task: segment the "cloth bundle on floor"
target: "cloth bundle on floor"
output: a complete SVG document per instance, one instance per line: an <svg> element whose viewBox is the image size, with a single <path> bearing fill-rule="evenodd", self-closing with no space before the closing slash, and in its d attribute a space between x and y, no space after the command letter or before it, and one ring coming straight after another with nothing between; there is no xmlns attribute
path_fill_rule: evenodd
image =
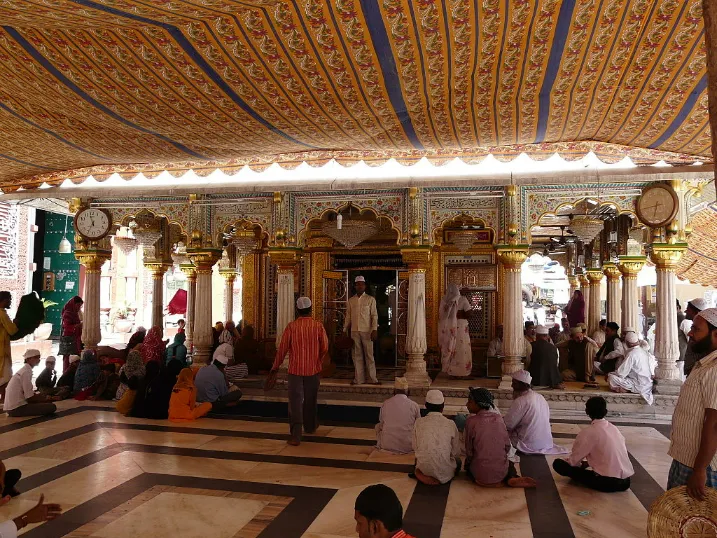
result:
<svg viewBox="0 0 717 538"><path fill-rule="evenodd" d="M20 300L14 321L19 330L14 335L9 336L12 341L20 340L26 336L32 334L39 326L43 322L45 315L45 309L36 292L32 292L20 298Z"/></svg>

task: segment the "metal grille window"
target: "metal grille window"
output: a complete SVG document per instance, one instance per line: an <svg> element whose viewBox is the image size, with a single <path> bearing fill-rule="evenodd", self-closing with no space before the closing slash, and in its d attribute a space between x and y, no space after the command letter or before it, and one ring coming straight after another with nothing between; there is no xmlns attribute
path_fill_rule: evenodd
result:
<svg viewBox="0 0 717 538"><path fill-rule="evenodd" d="M472 340L489 340L490 334L490 317L492 293L489 292L469 290L463 293L468 300L473 310L472 314L469 320L469 332Z"/></svg>
<svg viewBox="0 0 717 538"><path fill-rule="evenodd" d="M16 278L18 275L18 256L19 242L17 213L16 208L7 204L0 203L0 277L5 278Z"/></svg>

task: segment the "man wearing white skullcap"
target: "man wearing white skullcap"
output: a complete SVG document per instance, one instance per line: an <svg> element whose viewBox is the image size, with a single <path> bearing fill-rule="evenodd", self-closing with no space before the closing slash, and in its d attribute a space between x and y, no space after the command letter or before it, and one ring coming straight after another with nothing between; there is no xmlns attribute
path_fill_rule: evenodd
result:
<svg viewBox="0 0 717 538"><path fill-rule="evenodd" d="M689 334L695 317L702 311L706 309L706 302L701 298L697 298L688 302L685 312L685 319L681 322L678 334L680 344L681 358L684 362L684 374L688 376L697 361L704 357L706 353L701 353L694 351L689 344Z"/></svg>
<svg viewBox="0 0 717 538"><path fill-rule="evenodd" d="M526 454L563 454L567 452L564 448L555 445L552 438L549 407L544 397L531 389L532 376L525 370L519 370L512 374L513 402L504 419L513 445L517 450Z"/></svg>
<svg viewBox="0 0 717 538"><path fill-rule="evenodd" d="M34 349L29 349L24 353L25 365L15 373L8 384L3 406L4 411L11 417L38 416L50 415L55 413L57 407L52 402L54 398L35 393L32 381L32 369L38 365L41 359L41 351Z"/></svg>
<svg viewBox="0 0 717 538"><path fill-rule="evenodd" d="M367 376L370 384L379 385L376 375L374 355L374 343L377 338L378 316L375 298L365 293L366 289L366 284L364 276L356 276L354 284L356 294L349 298L344 325L344 331L349 332L353 341L352 357L355 368L355 377L351 384L365 384Z"/></svg>
<svg viewBox="0 0 717 538"><path fill-rule="evenodd" d="M611 391L621 393L629 392L641 395L648 405L652 405L654 400L652 392L653 385L650 355L640 345L639 336L634 332L628 332L625 337L626 350L624 358L615 371L608 374L607 380Z"/></svg>
<svg viewBox="0 0 717 538"><path fill-rule="evenodd" d="M320 376L323 366L323 359L328 351L328 338L323 324L311 317L312 301L307 297L299 297L296 303L298 318L288 324L284 330L270 375L270 385L275 379L279 369L288 353L289 358L288 371L288 385L290 438L287 443L295 447L301 443L302 430L308 434L313 434L318 427L318 394L320 383Z"/></svg>
<svg viewBox="0 0 717 538"><path fill-rule="evenodd" d="M674 459L668 477L668 489L686 484L689 496L701 500L705 499L705 487L717 488L717 308L706 308L695 316L690 334L690 346L698 353L708 352L706 356L697 361L690 375L682 386L673 416L672 422L671 445L668 454Z"/></svg>
<svg viewBox="0 0 717 538"><path fill-rule="evenodd" d="M420 418L420 408L417 403L408 398L409 389L407 379L403 377L396 377L394 387L394 395L383 403L380 411L379 422L376 426L377 444L378 449L398 454L406 454L412 452L412 436L416 420Z"/></svg>
<svg viewBox="0 0 717 538"><path fill-rule="evenodd" d="M460 471L461 465L460 455L461 451L461 444L458 429L455 422L442 415L445 400L441 391L433 389L426 393L426 405L427 415L417 420L414 428L412 445L416 458L415 478L426 485L436 485L448 483Z"/></svg>
<svg viewBox="0 0 717 538"><path fill-rule="evenodd" d="M536 340L532 344L532 351L530 364L528 370L532 376L534 385L540 387L549 387L557 389L564 389L564 385L562 385L562 377L558 369L558 352L556 347L552 344L547 327L540 325L536 327Z"/></svg>

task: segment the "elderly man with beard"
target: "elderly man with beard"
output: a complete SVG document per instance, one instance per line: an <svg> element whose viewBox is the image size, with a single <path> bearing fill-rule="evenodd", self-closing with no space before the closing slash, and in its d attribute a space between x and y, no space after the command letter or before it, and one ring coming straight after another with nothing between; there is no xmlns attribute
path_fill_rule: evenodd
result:
<svg viewBox="0 0 717 538"><path fill-rule="evenodd" d="M706 487L717 488L717 308L710 308L701 311L694 319L692 328L689 334L691 340L689 345L696 353L708 353L698 361L682 387L673 416L672 425L671 444L668 453L673 459L668 478L668 489L685 485L690 496L699 500L705 500Z"/></svg>
<svg viewBox="0 0 717 538"><path fill-rule="evenodd" d="M700 312L706 308L706 304L704 300L699 297L688 302L685 312L685 318L682 322L678 334L681 350L683 345L683 339L686 346L683 358L684 360L684 372L685 376L689 376L696 362L707 354L705 353L697 353L689 344L689 333L695 318Z"/></svg>

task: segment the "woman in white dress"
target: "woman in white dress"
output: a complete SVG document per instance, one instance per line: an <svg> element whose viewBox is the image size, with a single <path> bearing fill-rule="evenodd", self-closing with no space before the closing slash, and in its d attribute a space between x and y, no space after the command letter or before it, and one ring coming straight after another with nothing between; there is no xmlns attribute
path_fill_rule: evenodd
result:
<svg viewBox="0 0 717 538"><path fill-rule="evenodd" d="M468 323L468 319L471 308L467 299L461 294L457 284L450 284L445 295L441 301L439 315L439 345L441 349L441 355L442 371L446 373L452 378L466 378L471 375L472 365L472 355Z"/></svg>

